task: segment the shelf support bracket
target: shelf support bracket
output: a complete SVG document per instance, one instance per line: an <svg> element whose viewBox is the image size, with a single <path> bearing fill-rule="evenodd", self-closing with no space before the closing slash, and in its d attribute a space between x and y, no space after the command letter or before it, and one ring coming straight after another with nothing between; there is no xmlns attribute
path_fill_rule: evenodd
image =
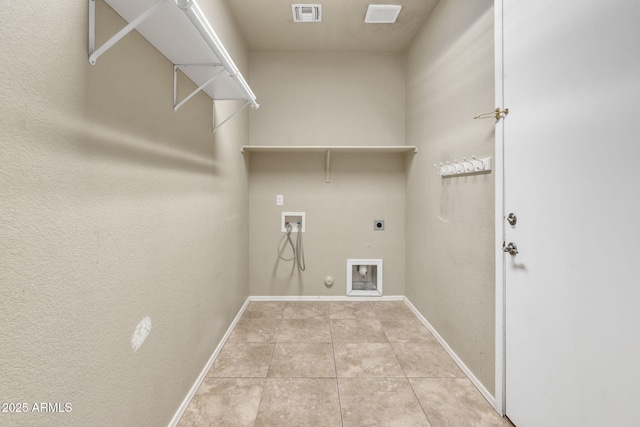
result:
<svg viewBox="0 0 640 427"><path fill-rule="evenodd" d="M213 125L212 130L213 133L228 121L232 118L249 105L251 104L251 101L248 101L245 103L233 113L216 126L215 123L215 100L213 100L212 117L212 121Z"/></svg>
<svg viewBox="0 0 640 427"><path fill-rule="evenodd" d="M99 57L150 16L168 0L158 0L146 10L124 27L97 49L95 47L95 0L89 0L89 63L94 66Z"/></svg>
<svg viewBox="0 0 640 427"><path fill-rule="evenodd" d="M218 77L227 70L223 63L214 63L212 64L174 64L173 75L173 98L174 112L176 111L184 104ZM177 90L178 70L184 67L219 67L219 69L204 83L179 102L177 100ZM214 98L212 108L212 132L214 132L229 120L249 105L252 104L250 100L216 126L215 121L215 100Z"/></svg>
<svg viewBox="0 0 640 427"><path fill-rule="evenodd" d="M330 183L331 181L331 172L330 168L331 164L331 150L327 150L325 158L325 183Z"/></svg>
<svg viewBox="0 0 640 427"><path fill-rule="evenodd" d="M214 80L225 70L224 66L221 64L174 64L173 85L173 100L174 112L176 112L180 107ZM179 67L187 67L189 66L204 66L221 67L214 75L190 94L177 104L177 75Z"/></svg>

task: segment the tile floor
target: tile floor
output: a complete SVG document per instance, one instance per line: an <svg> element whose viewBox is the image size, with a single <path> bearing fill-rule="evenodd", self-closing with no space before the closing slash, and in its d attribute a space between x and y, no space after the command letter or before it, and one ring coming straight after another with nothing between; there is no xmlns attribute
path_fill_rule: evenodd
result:
<svg viewBox="0 0 640 427"><path fill-rule="evenodd" d="M508 420L499 417L445 351L404 302L362 302L251 302L233 331L179 423L179 427L200 426L392 426L511 426Z"/></svg>

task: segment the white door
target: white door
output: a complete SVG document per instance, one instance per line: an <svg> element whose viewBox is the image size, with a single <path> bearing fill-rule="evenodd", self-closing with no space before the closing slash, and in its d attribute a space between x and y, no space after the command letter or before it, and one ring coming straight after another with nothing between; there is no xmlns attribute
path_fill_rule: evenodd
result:
<svg viewBox="0 0 640 427"><path fill-rule="evenodd" d="M640 0L504 0L504 106L510 110L504 121L505 213L515 212L517 223L513 226L506 224L505 241L517 244L518 255L505 254L506 304L506 412L517 427L640 426L640 210Z"/></svg>

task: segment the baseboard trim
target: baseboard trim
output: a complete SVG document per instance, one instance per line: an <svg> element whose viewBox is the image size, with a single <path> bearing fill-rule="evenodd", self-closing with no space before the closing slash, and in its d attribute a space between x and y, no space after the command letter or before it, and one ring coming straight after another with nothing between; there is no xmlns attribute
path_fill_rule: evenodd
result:
<svg viewBox="0 0 640 427"><path fill-rule="evenodd" d="M234 329L249 303L251 297L248 297L230 325L198 377L180 406L169 424L169 427L176 427L181 418L195 395L198 389L204 380L211 367Z"/></svg>
<svg viewBox="0 0 640 427"><path fill-rule="evenodd" d="M425 326L434 336L464 373L493 408L496 408L496 402L494 397L482 384L462 361L437 331L418 310L410 301L408 298L404 297L403 300Z"/></svg>
<svg viewBox="0 0 640 427"><path fill-rule="evenodd" d="M379 296L375 297L359 296L253 296L249 297L251 301L270 301L274 302L287 301L342 301L340 302L349 301L403 301L405 297L401 295L395 296Z"/></svg>

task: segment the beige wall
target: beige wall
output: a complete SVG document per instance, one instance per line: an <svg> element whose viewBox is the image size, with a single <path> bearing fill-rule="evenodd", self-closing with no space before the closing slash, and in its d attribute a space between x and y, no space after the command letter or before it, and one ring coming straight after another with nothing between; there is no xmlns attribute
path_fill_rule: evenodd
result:
<svg viewBox="0 0 640 427"><path fill-rule="evenodd" d="M0 425L167 425L248 295L248 272L244 261L248 255L248 186L244 162L237 150L248 141L248 113L242 114L211 135L211 99L199 94L175 114L172 110L172 65L134 31L90 67L87 55L87 2L54 2L39 0L26 3L4 2L0 3L0 162L0 336L0 393L3 402L70 402L72 413L1 415ZM124 24L101 0L96 3L99 44ZM247 70L248 57L242 41L227 24L218 32L242 70ZM130 342L137 324L148 315L153 328L145 342L135 353ZM214 26L228 18L223 1L213 1L208 7Z"/></svg>
<svg viewBox="0 0 640 427"><path fill-rule="evenodd" d="M404 219L405 191L404 160L402 155L361 155L332 153L331 182L325 184L325 158L323 153L310 154L252 154L250 158L250 295L299 295L344 296L346 292L346 259L351 258L382 258L384 274L383 290L385 295L402 295L404 291ZM403 55L348 54L251 54L250 82L263 103L260 109L251 113L251 145L404 145L404 90L405 72ZM307 269L303 274L292 268L292 262L278 261L276 246L281 235L280 218L283 211L306 211L307 230L303 235ZM373 219L385 219L386 231L373 231ZM324 287L324 279L328 274L336 278L333 288ZM276 206L276 194L284 195L284 206Z"/></svg>
<svg viewBox="0 0 640 427"><path fill-rule="evenodd" d="M251 53L250 58L250 82L256 93L260 94L261 109L250 112L250 139L252 145L403 145L405 137L405 77L404 56L400 54L329 53L285 53L281 54Z"/></svg>
<svg viewBox="0 0 640 427"><path fill-rule="evenodd" d="M442 0L407 56L406 67L403 55L341 54L252 54L249 81L263 106L258 111L240 114L213 135L210 131L211 102L199 94L175 114L171 109L171 64L134 32L90 66L87 59L87 2L48 2L39 0L18 6L10 2L0 3L0 95L0 263L0 323L2 330L0 393L5 401L73 403L73 413L4 415L4 421L34 425L167 425L247 295L345 295L346 258L384 258L384 294L406 294L489 390L493 391L493 175L443 180L435 174L432 163L472 154L489 157L493 146L492 121L472 121L470 117L493 108L492 3ZM418 145L421 153L408 163L405 204L405 168L403 156L333 154L331 183L324 183L324 155L253 155L247 162L239 153L240 144L258 145ZM304 236L307 272L291 274L291 264L277 263L276 248L281 210L307 211L308 229ZM233 58L246 75L249 58L222 0L202 5ZM98 36L102 42L124 23L98 0ZM134 352L130 341L136 326L145 316L151 317L152 331L140 349ZM386 219L386 232L373 232L373 219ZM323 285L326 274L337 278L332 289ZM215 109L223 115L234 108L219 102ZM284 194L285 206L275 206L275 194ZM245 161L250 167L248 193Z"/></svg>
<svg viewBox="0 0 640 427"><path fill-rule="evenodd" d="M281 295L344 296L346 292L346 263L348 258L383 259L383 290L385 295L404 295L404 163L401 155L384 156L374 155L332 154L331 183L325 183L324 154L297 154L275 155L252 154L251 158L250 177L250 295ZM302 234L307 270L301 273L293 268L293 263L280 261L277 255L276 246L281 237L280 224L282 211L306 212L306 231ZM374 219L385 219L385 231L373 231ZM324 278L329 275L335 277L335 284L330 289L324 285ZM284 195L284 206L276 206L276 194ZM290 248L282 255L288 258Z"/></svg>
<svg viewBox="0 0 640 427"><path fill-rule="evenodd" d="M493 2L489 0L470 2L459 0L441 0L411 47L407 57L407 143L419 146L420 152L411 165L407 178L407 276L406 295L436 329L456 353L490 392L494 392L494 277L493 228L494 214L494 174L442 179L432 164L475 154L479 158L493 156L494 120L472 120L475 115L494 109L493 22Z"/></svg>

